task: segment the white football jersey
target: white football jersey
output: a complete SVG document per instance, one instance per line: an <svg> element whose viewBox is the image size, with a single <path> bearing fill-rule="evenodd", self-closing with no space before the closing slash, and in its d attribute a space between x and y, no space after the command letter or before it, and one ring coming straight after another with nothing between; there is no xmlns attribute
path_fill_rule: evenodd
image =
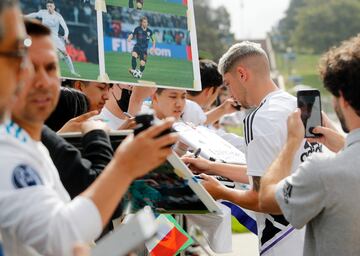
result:
<svg viewBox="0 0 360 256"><path fill-rule="evenodd" d="M48 27L51 31L52 39L57 49L61 50L62 52L66 52L66 49L65 44L63 40L59 38L59 30L60 24L64 31L64 36L67 37L69 36L69 30L62 16L62 15L57 12L55 12L51 14L46 10L40 10L40 11L26 15L25 16L29 18L38 18L42 20L42 24Z"/></svg>
<svg viewBox="0 0 360 256"><path fill-rule="evenodd" d="M281 90L278 90L266 96L258 107L244 118L244 132L246 145L247 167L248 176L263 176L265 172L281 151L287 139L287 122L288 116L297 108L297 102L295 97ZM276 216L268 214L256 213L258 228L260 255L303 255L304 229L300 230L295 230L286 220L283 216ZM320 152L321 148L319 144L312 145L304 140L295 157L292 168L292 173L312 152Z"/></svg>
<svg viewBox="0 0 360 256"><path fill-rule="evenodd" d="M50 12L46 10L40 10L40 11L26 15L26 17L33 18L39 18L42 20L42 24L46 26L51 30L52 34L53 35L58 36L59 32L59 30L60 24L64 30L65 34L63 35L68 38L69 32L68 28L67 26L62 16L62 15L57 12L55 12L52 14L48 13Z"/></svg>
<svg viewBox="0 0 360 256"><path fill-rule="evenodd" d="M6 255L71 255L74 241L89 242L93 240L101 233L102 225L100 214L92 201L83 197L78 197L71 201L69 196L62 184L57 170L53 163L45 146L40 142L33 141L27 133L11 121L0 126L0 212L0 230Z"/></svg>

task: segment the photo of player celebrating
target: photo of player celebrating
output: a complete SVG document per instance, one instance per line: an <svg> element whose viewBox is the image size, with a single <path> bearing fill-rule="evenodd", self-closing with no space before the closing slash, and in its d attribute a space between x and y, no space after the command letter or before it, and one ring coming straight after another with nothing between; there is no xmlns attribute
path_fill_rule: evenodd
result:
<svg viewBox="0 0 360 256"><path fill-rule="evenodd" d="M136 4L136 9L141 10L142 10L144 4L144 0L135 0ZM129 8L134 8L134 0L129 0Z"/></svg>
<svg viewBox="0 0 360 256"><path fill-rule="evenodd" d="M72 75L77 77L81 76L76 72L71 58L67 52L65 45L65 42L70 44L69 37L69 30L62 15L55 10L55 4L53 0L46 0L46 9L43 9L36 12L25 15L25 17L30 18L36 18L41 19L42 23L50 29L52 34L52 39L54 43L56 48L57 48L60 59L64 61L69 69ZM59 29L61 25L64 31L64 36L61 38L59 35Z"/></svg>
<svg viewBox="0 0 360 256"><path fill-rule="evenodd" d="M141 17L139 26L135 28L133 32L129 34L127 41L130 42L135 39L136 43L132 51L131 56L131 67L128 72L135 78L141 78L143 74L147 60L148 54L148 45L151 38L152 44L152 49L156 49L156 42L152 30L148 28L148 18L144 16L145 17ZM137 69L137 61L138 57L140 60L140 70Z"/></svg>

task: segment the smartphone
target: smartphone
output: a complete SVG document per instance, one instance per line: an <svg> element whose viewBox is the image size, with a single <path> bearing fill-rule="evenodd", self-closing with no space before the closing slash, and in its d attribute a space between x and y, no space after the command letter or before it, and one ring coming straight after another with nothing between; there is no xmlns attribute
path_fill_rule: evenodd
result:
<svg viewBox="0 0 360 256"><path fill-rule="evenodd" d="M237 102L232 106L238 111L240 111L241 110L241 106L239 102Z"/></svg>
<svg viewBox="0 0 360 256"><path fill-rule="evenodd" d="M317 134L313 132L314 128L322 125L321 103L320 92L317 90L301 90L297 92L297 104L301 111L301 118L305 128L305 138L310 138L321 137L321 134Z"/></svg>

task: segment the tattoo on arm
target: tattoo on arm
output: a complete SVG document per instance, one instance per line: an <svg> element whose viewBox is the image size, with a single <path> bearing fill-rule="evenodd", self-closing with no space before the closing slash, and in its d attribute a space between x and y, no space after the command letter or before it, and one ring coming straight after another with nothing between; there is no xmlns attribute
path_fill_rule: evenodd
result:
<svg viewBox="0 0 360 256"><path fill-rule="evenodd" d="M254 176L252 177L253 185L253 190L257 192L259 192L260 188L260 184L261 178L260 176Z"/></svg>

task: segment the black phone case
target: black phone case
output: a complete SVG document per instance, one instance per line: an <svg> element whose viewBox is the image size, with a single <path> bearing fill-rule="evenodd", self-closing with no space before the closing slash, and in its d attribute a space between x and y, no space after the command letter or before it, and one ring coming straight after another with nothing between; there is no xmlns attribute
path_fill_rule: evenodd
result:
<svg viewBox="0 0 360 256"><path fill-rule="evenodd" d="M320 104L319 103L320 115L320 125L324 124L323 123L322 116L321 98L320 91L318 90L301 90L297 92L297 105L300 109L299 98L304 97L308 95L315 96L319 96ZM305 138L318 138L322 136L323 135L319 134L312 133L311 132L312 136L307 136L306 127L305 123L303 123L305 130Z"/></svg>

